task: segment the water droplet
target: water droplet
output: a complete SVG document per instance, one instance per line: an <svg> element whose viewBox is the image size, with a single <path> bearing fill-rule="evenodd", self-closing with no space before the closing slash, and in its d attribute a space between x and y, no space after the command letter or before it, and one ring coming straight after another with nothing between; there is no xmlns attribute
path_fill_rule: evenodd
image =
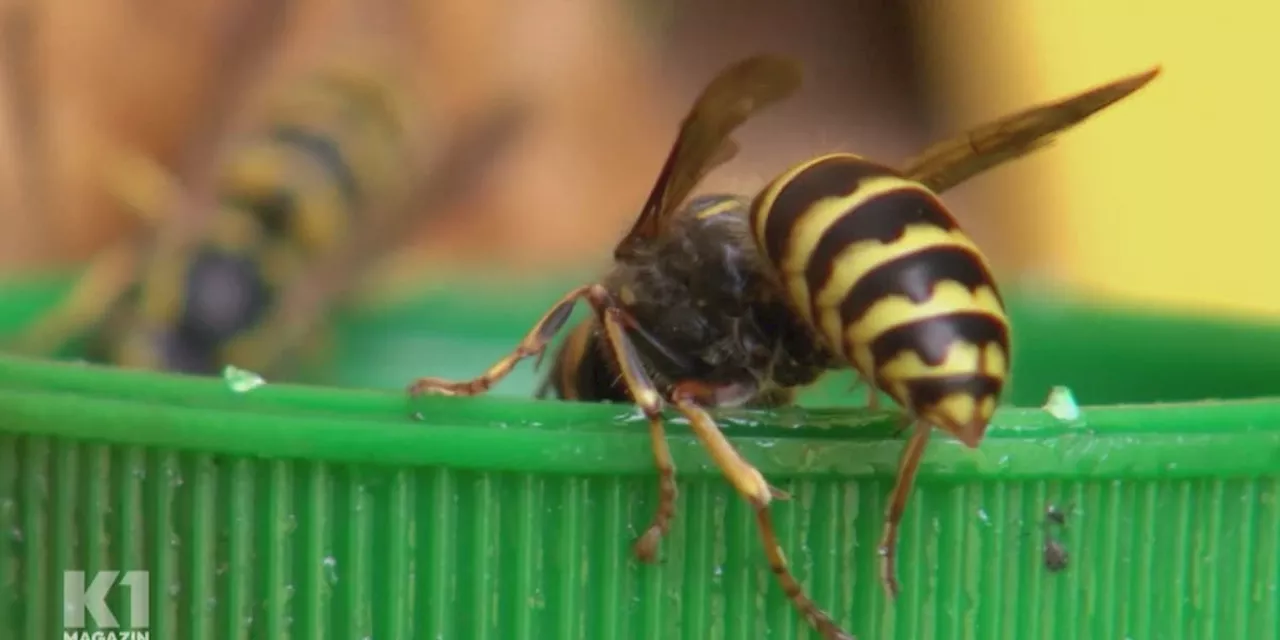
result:
<svg viewBox="0 0 1280 640"><path fill-rule="evenodd" d="M22 529L18 527L14 527L11 531L11 537L14 542L18 543L22 543L24 540L24 533Z"/></svg>
<svg viewBox="0 0 1280 640"><path fill-rule="evenodd" d="M213 597L206 598L205 609L208 611L214 611L217 606L217 599Z"/></svg>
<svg viewBox="0 0 1280 640"><path fill-rule="evenodd" d="M985 524L990 524L990 518L987 512L982 508L978 508L977 514L980 520Z"/></svg>
<svg viewBox="0 0 1280 640"><path fill-rule="evenodd" d="M1043 409L1051 415L1061 421L1073 421L1079 419L1081 413L1078 405L1071 390L1064 386L1056 386L1051 389Z"/></svg>
<svg viewBox="0 0 1280 640"><path fill-rule="evenodd" d="M232 391L238 393L246 393L265 384L265 380L259 375L251 371L243 370L233 366L229 365L223 369L223 378L225 382Z"/></svg>
<svg viewBox="0 0 1280 640"><path fill-rule="evenodd" d="M336 568L337 564L337 560L332 556L326 556L323 561L323 565L325 569L326 578L330 584L336 584L339 578Z"/></svg>

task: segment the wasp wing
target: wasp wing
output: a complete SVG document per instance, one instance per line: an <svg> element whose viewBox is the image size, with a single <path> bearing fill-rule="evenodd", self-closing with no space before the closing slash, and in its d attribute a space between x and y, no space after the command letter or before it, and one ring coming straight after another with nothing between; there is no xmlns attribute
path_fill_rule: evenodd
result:
<svg viewBox="0 0 1280 640"><path fill-rule="evenodd" d="M1147 84L1159 74L1160 67L1155 68L1117 80L1061 100L1033 107L975 128L959 136L937 143L905 163L904 175L923 184L936 192L945 191L980 173L1050 144L1055 135L1078 124L1103 109L1125 98Z"/></svg>
<svg viewBox="0 0 1280 640"><path fill-rule="evenodd" d="M615 250L615 258L627 255L637 245L660 234L668 216L681 203L709 170L731 158L736 152L736 146L730 139L730 134L760 109L792 95L801 85L801 73L798 64L789 58L763 55L745 59L725 69L704 89L683 121L676 139L654 186L633 227Z"/></svg>

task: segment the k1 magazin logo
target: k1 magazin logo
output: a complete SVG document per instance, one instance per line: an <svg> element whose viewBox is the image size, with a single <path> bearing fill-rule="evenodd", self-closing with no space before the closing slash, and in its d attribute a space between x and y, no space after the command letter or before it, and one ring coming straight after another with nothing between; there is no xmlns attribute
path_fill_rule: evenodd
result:
<svg viewBox="0 0 1280 640"><path fill-rule="evenodd" d="M91 581L86 581L86 571L64 571L63 640L149 640L149 571L129 571L106 570L93 573ZM129 592L128 625L122 626L118 618L107 603L107 598L112 589L127 587ZM86 631L86 617L91 618L97 631Z"/></svg>

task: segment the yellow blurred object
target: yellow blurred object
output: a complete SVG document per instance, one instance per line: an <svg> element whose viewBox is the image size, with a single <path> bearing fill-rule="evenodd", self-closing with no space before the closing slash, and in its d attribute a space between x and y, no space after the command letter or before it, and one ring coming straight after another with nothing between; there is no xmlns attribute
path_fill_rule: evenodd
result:
<svg viewBox="0 0 1280 640"><path fill-rule="evenodd" d="M163 219L165 205L176 200L179 187L174 181L170 172L149 156L122 148L116 148L105 153L106 160L100 164L103 174L104 189L130 212L137 215L148 224L157 224Z"/></svg>
<svg viewBox="0 0 1280 640"><path fill-rule="evenodd" d="M1070 285L1110 297L1231 312L1280 315L1280 256L1269 249L1280 236L1280 216L1274 212L1269 189L1273 150L1280 147L1280 88L1269 68L1280 55L1280 42L1272 33L1280 15L1280 4L1236 1L1209 11L1202 2L1139 0L1120 3L1101 0L992 0L982 3L932 3L918 15L942 104L955 105L942 124L950 130L1015 105L1071 91L1155 64L1163 65L1162 76L1135 98L1065 137L1057 144L982 184L975 199L977 216L992 216L1010 229L1022 251L1009 266L1034 269Z"/></svg>
<svg viewBox="0 0 1280 640"><path fill-rule="evenodd" d="M275 82L323 61L349 55L387 56L404 67L405 91L423 107L412 118L444 131L495 101L519 96L538 112L536 128L474 202L444 215L448 224L406 232L405 248L443 261L496 263L495 254L516 269L603 259L608 245L626 225L658 168L675 123L667 121L670 98L650 45L619 3L472 2L468 0L415 0L411 3L344 0L290 0L280 43L262 67L265 82L248 90L239 119L256 119L260 102L270 100ZM109 169L119 148L144 156L166 171L185 173L210 136L204 115L225 94L229 53L242 50L238 26L247 12L266 3L202 0L148 8L123 0L83 5L66 0L20 0L0 9L0 18L13 17L21 7L34 10L36 66L41 72L40 102L47 124L48 186L40 191L46 202L28 208L20 198L25 166L35 154L19 147L21 128L10 123L15 95L31 93L0 83L0 211L0 272L79 264L137 228L137 217L116 199L115 187L137 196L149 186L135 165Z"/></svg>

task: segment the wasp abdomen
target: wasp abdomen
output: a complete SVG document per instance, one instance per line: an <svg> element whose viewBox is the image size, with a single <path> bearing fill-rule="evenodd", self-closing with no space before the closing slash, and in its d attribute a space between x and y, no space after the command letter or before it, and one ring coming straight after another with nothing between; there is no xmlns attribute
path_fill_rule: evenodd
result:
<svg viewBox="0 0 1280 640"><path fill-rule="evenodd" d="M918 415L949 425L964 433L985 428L1008 371L1009 332L1003 304L985 259L935 194L889 168L850 154L834 154L811 160L783 174L761 192L752 206L752 228L761 251L776 265L796 310L810 320L823 338L867 378Z"/></svg>
<svg viewBox="0 0 1280 640"><path fill-rule="evenodd" d="M359 179L339 145L327 132L311 131L298 125L276 125L269 138L283 147L297 149L306 158L322 167L337 186L348 203L354 206L361 201L361 187Z"/></svg>

